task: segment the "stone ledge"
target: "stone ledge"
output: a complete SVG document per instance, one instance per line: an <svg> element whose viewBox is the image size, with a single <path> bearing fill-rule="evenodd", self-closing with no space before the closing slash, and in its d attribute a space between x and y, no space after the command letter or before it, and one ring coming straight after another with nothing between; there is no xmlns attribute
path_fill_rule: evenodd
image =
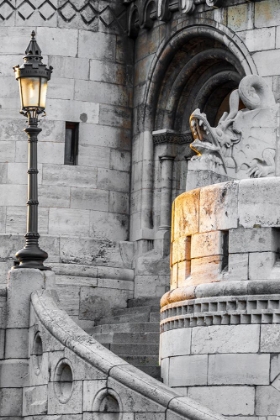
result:
<svg viewBox="0 0 280 420"><path fill-rule="evenodd" d="M161 332L163 332L179 328L188 328L200 326L223 325L254 324L280 324L280 294L273 295L255 295L232 297L220 297L193 299L168 305L161 309Z"/></svg>
<svg viewBox="0 0 280 420"><path fill-rule="evenodd" d="M280 280L261 280L255 281L251 281L224 281L212 283L201 284L194 286L181 287L170 291L164 294L161 299L160 304L162 309L167 305L185 301L185 300L209 297L230 296L257 295L265 295L280 294Z"/></svg>

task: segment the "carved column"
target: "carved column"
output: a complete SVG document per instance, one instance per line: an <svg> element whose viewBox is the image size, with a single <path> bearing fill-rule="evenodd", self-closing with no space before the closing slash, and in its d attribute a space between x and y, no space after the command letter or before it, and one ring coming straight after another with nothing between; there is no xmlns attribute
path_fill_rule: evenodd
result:
<svg viewBox="0 0 280 420"><path fill-rule="evenodd" d="M160 219L160 223L159 230L170 230L171 226L171 210L172 182L173 166L174 156L160 156L161 166L161 198Z"/></svg>

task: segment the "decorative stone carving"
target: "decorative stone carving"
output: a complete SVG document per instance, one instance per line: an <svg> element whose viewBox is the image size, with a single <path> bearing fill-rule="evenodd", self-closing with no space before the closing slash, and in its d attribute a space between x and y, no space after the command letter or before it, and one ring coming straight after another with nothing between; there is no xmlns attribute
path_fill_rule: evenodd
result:
<svg viewBox="0 0 280 420"><path fill-rule="evenodd" d="M180 133L173 130L167 129L163 129L161 130L153 131L153 141L155 145L164 143L177 144L187 144L192 142L192 136L191 131L188 131Z"/></svg>
<svg viewBox="0 0 280 420"><path fill-rule="evenodd" d="M240 83L239 88L231 93L229 101L229 113L224 113L219 122L217 127L211 127L205 114L196 109L190 117L190 124L194 140L190 147L198 154L191 159L211 162L211 169L237 179L263 177L275 175L275 163L278 117L279 108L270 89L262 78L256 75L250 75L243 78ZM239 110L241 102L244 107Z"/></svg>
<svg viewBox="0 0 280 420"><path fill-rule="evenodd" d="M50 21L54 22L56 19L64 25L71 27L79 22L81 28L92 30L97 27L100 21L106 28L115 28L124 34L127 29L126 25L127 17L127 12L124 7L116 11L114 7L110 4L102 6L95 5L91 0L87 0L79 3L68 0L61 2L54 0L42 1L26 0L18 2L5 0L0 3L0 22L7 21L11 21L15 18L24 25L26 21L30 24L35 18L38 25L41 20L42 23Z"/></svg>

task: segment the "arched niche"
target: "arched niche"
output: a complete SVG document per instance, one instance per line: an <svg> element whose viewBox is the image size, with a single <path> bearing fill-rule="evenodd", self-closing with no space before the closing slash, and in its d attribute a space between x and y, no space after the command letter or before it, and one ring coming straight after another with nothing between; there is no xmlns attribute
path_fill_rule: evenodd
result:
<svg viewBox="0 0 280 420"><path fill-rule="evenodd" d="M237 87L240 80L245 75L257 73L254 63L245 45L230 29L213 21L202 19L193 19L186 23L185 27L179 30L175 29L173 34L168 40L164 40L155 55L149 72L145 95L145 106L143 122L143 131L149 130L153 131L165 128L184 131L188 125L188 118L193 109L199 107L208 113L210 122L215 121L215 112L217 113L225 98L233 89Z"/></svg>
<svg viewBox="0 0 280 420"><path fill-rule="evenodd" d="M167 200L160 194L163 190L170 191L169 208L174 198L185 190L186 175L186 163L184 157L191 153L189 146L191 139L189 127L189 116L197 107L207 114L210 124L215 125L218 117L227 107L227 99L231 91L236 89L243 76L250 74L257 73L254 63L246 47L236 34L226 27L211 20L190 18L183 27L174 28L173 33L162 42L152 61L148 74L146 87L142 109L139 113L138 127L145 134L143 148L144 161L142 170L145 175L145 187L142 192L141 209L141 226L156 231L164 225L160 217ZM161 156L173 158L172 176L166 176L163 172L167 161L162 161ZM163 184L165 178L169 178L169 186L167 181ZM159 135L152 135L156 130ZM164 220L171 218L167 215Z"/></svg>
<svg viewBox="0 0 280 420"><path fill-rule="evenodd" d="M92 408L93 414L93 418L97 420L121 420L122 416L122 405L119 397L117 393L113 389L109 388L104 389L100 390L94 399Z"/></svg>

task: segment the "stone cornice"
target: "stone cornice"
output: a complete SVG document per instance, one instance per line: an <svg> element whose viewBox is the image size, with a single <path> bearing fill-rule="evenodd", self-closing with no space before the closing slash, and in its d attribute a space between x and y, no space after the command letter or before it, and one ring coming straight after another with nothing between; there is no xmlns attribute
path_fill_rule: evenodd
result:
<svg viewBox="0 0 280 420"><path fill-rule="evenodd" d="M177 132L173 130L167 129L163 129L161 130L153 131L152 136L153 134L153 141L155 145L160 144L166 143L173 144L188 144L192 142L193 138L190 130L182 133Z"/></svg>

